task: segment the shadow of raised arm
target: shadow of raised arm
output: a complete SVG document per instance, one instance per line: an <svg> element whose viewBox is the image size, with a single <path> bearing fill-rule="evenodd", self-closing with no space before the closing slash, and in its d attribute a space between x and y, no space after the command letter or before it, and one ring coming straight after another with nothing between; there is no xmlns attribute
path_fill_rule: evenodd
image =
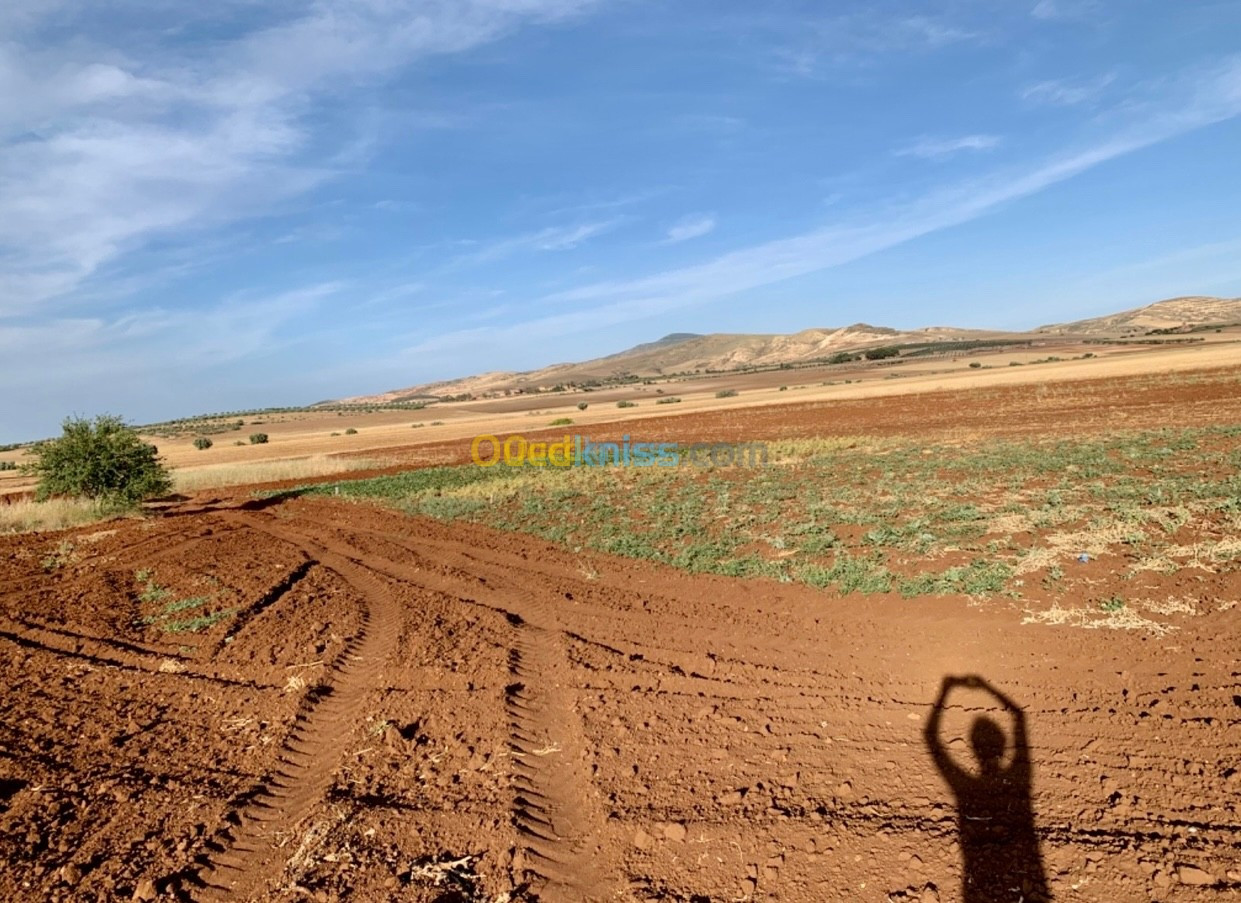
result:
<svg viewBox="0 0 1241 903"><path fill-rule="evenodd" d="M936 765L949 784L955 788L971 778L969 774L957 764L942 743L940 734L943 710L948 696L953 688L962 684L962 679L954 677L944 677L940 691L924 727L924 734L928 749Z"/></svg>

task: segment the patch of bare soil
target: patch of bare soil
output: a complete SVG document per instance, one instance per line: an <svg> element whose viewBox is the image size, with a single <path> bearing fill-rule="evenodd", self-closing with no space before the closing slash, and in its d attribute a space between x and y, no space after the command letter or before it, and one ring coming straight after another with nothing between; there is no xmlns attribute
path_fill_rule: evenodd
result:
<svg viewBox="0 0 1241 903"><path fill-rule="evenodd" d="M801 586L686 575L473 527L451 526L330 500L243 501L239 498L89 539L87 530L34 547L11 537L0 545L3 747L0 763L0 895L5 899L500 900L907 900L1215 900L1241 891L1239 609L1222 602L1185 619L1171 635L1026 623L1018 606L937 599L839 599ZM236 612L196 632L170 633L144 619L139 570L178 599L208 586ZM65 560L48 573L43 562L58 550Z"/></svg>

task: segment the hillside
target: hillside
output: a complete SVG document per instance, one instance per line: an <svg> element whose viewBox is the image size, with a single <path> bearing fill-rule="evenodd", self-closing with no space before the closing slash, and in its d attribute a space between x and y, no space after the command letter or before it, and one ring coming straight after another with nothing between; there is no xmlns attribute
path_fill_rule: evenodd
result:
<svg viewBox="0 0 1241 903"><path fill-rule="evenodd" d="M811 328L792 334L709 334L677 333L607 356L578 363L559 363L525 372L493 371L457 379L432 382L373 395L344 399L348 403L376 403L442 396L482 395L627 378L649 378L696 371L726 371L749 367L769 367L822 360L840 352L855 352L884 345L982 340L1006 340L1035 339L1049 335L1088 338L1122 338L1159 330L1185 330L1209 324L1241 322L1241 300L1197 296L1175 298L1101 317L1044 326L1028 332L1009 332L943 326L904 330L861 323L835 328Z"/></svg>
<svg viewBox="0 0 1241 903"><path fill-rule="evenodd" d="M1231 324L1241 322L1241 298L1228 299L1202 296L1186 296L1161 301L1142 307L1094 318L1039 327L1035 332L1041 334L1097 336L1121 336L1141 334L1154 330L1181 330L1209 324Z"/></svg>

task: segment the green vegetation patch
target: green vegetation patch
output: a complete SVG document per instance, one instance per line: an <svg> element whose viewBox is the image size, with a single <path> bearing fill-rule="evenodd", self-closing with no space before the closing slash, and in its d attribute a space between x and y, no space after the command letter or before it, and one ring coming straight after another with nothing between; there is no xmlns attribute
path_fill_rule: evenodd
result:
<svg viewBox="0 0 1241 903"><path fill-rule="evenodd" d="M411 513L531 534L576 549L588 549L661 563L693 572L800 582L838 594L897 593L905 597L951 594L982 598L1021 595L1029 585L1063 589L1080 561L1111 555L1135 573L1147 570L1169 573L1196 560L1219 569L1241 567L1241 547L1224 539L1208 546L1183 542L1186 530L1228 538L1241 530L1241 426L1163 429L1089 437L929 444L903 439L844 437L770 442L768 467L434 467L399 474L306 487L306 492L380 501Z"/></svg>

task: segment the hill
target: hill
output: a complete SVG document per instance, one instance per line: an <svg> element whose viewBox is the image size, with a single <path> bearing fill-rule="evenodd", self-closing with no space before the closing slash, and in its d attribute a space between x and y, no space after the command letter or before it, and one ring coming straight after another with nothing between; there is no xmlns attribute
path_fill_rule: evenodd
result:
<svg viewBox="0 0 1241 903"><path fill-rule="evenodd" d="M526 372L494 371L461 378L428 383L374 395L343 399L347 403L380 403L450 396L484 396L564 386L669 376L674 374L799 364L823 360L842 352L855 353L882 346L987 341L1015 341L1044 337L1123 338L1155 332L1184 332L1214 324L1241 323L1241 300L1198 296L1175 298L1105 316L1040 327L1028 332L1011 332L943 326L904 330L861 323L835 328L811 328L792 334L677 333L604 357L577 363L559 363Z"/></svg>

